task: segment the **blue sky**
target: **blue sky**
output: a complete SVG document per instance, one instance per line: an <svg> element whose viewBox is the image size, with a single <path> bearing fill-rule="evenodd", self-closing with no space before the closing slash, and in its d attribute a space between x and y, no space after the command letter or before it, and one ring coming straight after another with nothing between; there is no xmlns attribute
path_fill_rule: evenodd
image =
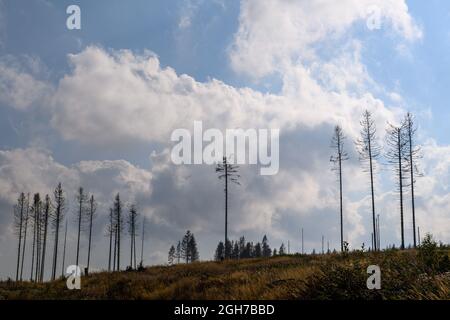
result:
<svg viewBox="0 0 450 320"><path fill-rule="evenodd" d="M346 168L346 237L354 248L370 241L370 220L365 180L351 142L357 136L359 115L366 107L375 114L381 144L386 122L398 121L407 110L415 113L419 125L418 140L426 153L422 165L425 174L418 184L418 214L423 230L432 232L443 241L450 241L449 216L450 198L447 186L450 181L450 140L448 132L450 91L450 3L446 1L381 1L377 3L382 13L380 30L369 30L366 25L366 11L372 4L370 0L333 2L271 0L264 3L256 0L98 1L2 0L0 4L0 173L0 226L5 230L0 240L0 258L14 256L11 209L19 191L49 193L59 180L66 186L68 199L72 202L74 190L81 184L98 196L100 203L98 226L98 249L105 245L102 235L103 219L114 194L119 191L129 203L136 202L151 223L149 242L153 244L147 263L165 263L168 248L188 229L193 230L199 241L201 258L211 258L217 240L222 238L222 188L208 166L175 167L167 158L170 132L177 127L191 127L193 120L202 120L211 127L279 127L281 131L280 152L280 173L273 178L254 176L255 168L243 167L243 191L233 190L231 206L241 221L230 226L232 237L243 235L256 242L266 233L276 248L290 240L292 247L298 246L298 229L303 225L312 236L306 240L308 249L319 248L322 233L336 246L338 241L335 177L329 171L329 144L334 124L341 124L346 132L351 160ZM377 185L377 206L382 217L382 245L399 242L397 201L390 172L381 159ZM82 30L67 30L66 7L75 3L81 7ZM10 274L12 266L6 263L0 267L0 278ZM100 255L94 263L101 269L104 257Z"/></svg>

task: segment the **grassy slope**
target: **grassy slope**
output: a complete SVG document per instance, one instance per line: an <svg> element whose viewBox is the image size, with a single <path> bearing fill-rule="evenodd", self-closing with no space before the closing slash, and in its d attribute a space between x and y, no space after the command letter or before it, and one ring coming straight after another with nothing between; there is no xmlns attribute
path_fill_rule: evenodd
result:
<svg viewBox="0 0 450 320"><path fill-rule="evenodd" d="M183 265L150 267L141 272L96 273L82 279L82 290L67 290L64 279L42 284L4 282L0 283L0 299L450 299L450 278L448 262L449 250L442 250L435 266L430 267L431 262L413 250L406 251L391 251L380 253L368 253L354 252L345 256L334 254L310 256L290 256L222 262L205 262ZM369 291L366 287L366 267L371 264L380 265L382 274L382 290Z"/></svg>

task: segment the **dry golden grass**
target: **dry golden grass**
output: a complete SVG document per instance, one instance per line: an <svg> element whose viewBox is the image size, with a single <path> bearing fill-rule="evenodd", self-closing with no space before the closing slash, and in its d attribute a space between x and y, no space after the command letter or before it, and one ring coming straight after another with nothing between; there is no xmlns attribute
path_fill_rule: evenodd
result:
<svg viewBox="0 0 450 320"><path fill-rule="evenodd" d="M41 284L5 282L0 283L0 299L189 299L209 299L213 300L244 299L450 299L450 276L448 266L442 257L448 255L448 250L442 253L441 258L444 262L437 266L436 272L427 272L416 250L392 251L380 253L366 253L356 252L345 255L334 254L309 256L285 256L266 259L251 259L238 261L210 262L150 267L142 271L119 272L109 273L105 272L92 274L82 278L82 290L68 290L64 279ZM371 291L366 288L366 267L372 264L380 265L382 272L382 289L378 291Z"/></svg>

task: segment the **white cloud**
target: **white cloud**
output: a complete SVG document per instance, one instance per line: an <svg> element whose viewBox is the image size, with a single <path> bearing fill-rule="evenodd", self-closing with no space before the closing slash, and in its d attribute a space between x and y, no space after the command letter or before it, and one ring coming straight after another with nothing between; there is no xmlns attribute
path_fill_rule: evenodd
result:
<svg viewBox="0 0 450 320"><path fill-rule="evenodd" d="M302 0L298 1L276 0L263 1L253 0L242 0L239 22L239 29L235 36L234 42L230 50L230 60L234 69L257 79L277 71L281 73L300 61L307 61L317 56L314 46L323 41L335 40L343 36L358 21L364 21L369 17L368 8L375 3L371 0L315 1ZM408 12L408 8L404 0L385 0L376 2L380 15L387 23L383 23L382 28L390 27L408 41L413 41L422 37L422 31L414 22Z"/></svg>
<svg viewBox="0 0 450 320"><path fill-rule="evenodd" d="M226 128L279 128L283 131L293 130L299 126L311 128L325 123L330 124L341 123L353 137L357 132L358 116L364 108L375 111L382 126L387 120L391 121L396 115L364 88L366 83L372 83L357 53L350 55L344 53L332 61L325 63L318 61L310 69L301 65L297 65L284 74L282 92L278 94L263 93L247 88L235 88L215 79L202 84L188 75L177 75L173 69L160 67L158 59L151 54L137 55L125 50L108 52L97 47L89 47L80 53L70 57L74 70L61 79L51 99L51 122L54 128L59 131L64 139L80 141L87 144L98 143L115 144L126 141L149 141L167 143L173 130L177 128L191 128L194 120L203 120L205 127Z"/></svg>
<svg viewBox="0 0 450 320"><path fill-rule="evenodd" d="M131 200L134 195L141 193L151 194L151 182L152 176L150 172L135 166L124 160L82 161L71 166L66 166L56 162L49 150L34 148L8 150L6 151L0 150L0 193L3 200L13 204L20 192L38 192L51 194L58 183L62 182L68 190L75 190L80 186L85 186L89 190L101 194L101 199L105 200L113 197L115 193L120 192L126 193Z"/></svg>
<svg viewBox="0 0 450 320"><path fill-rule="evenodd" d="M41 72L41 65L39 61L30 57L25 57L19 61L10 57L3 57L0 61L0 102L9 106L20 110L24 110L34 105L42 104L51 93L52 87L45 81L37 79L34 75Z"/></svg>

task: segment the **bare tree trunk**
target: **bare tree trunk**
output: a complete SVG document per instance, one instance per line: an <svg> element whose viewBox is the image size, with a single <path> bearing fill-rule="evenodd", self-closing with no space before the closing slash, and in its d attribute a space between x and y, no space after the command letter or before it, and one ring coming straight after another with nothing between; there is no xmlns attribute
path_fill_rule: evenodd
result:
<svg viewBox="0 0 450 320"><path fill-rule="evenodd" d="M19 279L19 271L20 259L21 251L22 233L23 219L24 211L25 197L23 193L20 196L19 201L19 205L18 209L20 213L19 230L19 241L17 259L16 278L16 283Z"/></svg>
<svg viewBox="0 0 450 320"><path fill-rule="evenodd" d="M224 259L227 259L229 253L233 249L229 248L228 233L228 183L231 182L239 185L239 181L240 176L238 173L238 166L228 163L227 159L224 155L222 162L216 166L216 173L219 173L219 179L225 179L225 190L224 188L225 196L225 232L224 255Z"/></svg>
<svg viewBox="0 0 450 320"><path fill-rule="evenodd" d="M144 245L145 229L145 216L143 220L142 235L141 252L141 264L143 267L143 259Z"/></svg>
<svg viewBox="0 0 450 320"><path fill-rule="evenodd" d="M340 232L341 252L345 251L344 250L343 219L343 186L342 163L343 161L348 160L348 156L344 149L344 144L345 136L341 128L338 124L334 129L334 134L332 138L331 146L335 153L331 156L330 160L334 165L333 170L338 171L339 187L340 221Z"/></svg>
<svg viewBox="0 0 450 320"><path fill-rule="evenodd" d="M47 237L48 223L48 219L50 207L48 196L46 198L45 212L44 225L44 236L43 240L42 257L42 264L41 268L40 281L43 282L45 269L45 263L46 249Z"/></svg>
<svg viewBox="0 0 450 320"><path fill-rule="evenodd" d="M401 227L401 249L405 249L404 234L404 227L403 208L403 178L402 173L403 175L402 159L401 154L402 156L401 145L401 133L399 129L398 132L398 153L399 157L398 158L399 182L400 202Z"/></svg>
<svg viewBox="0 0 450 320"><path fill-rule="evenodd" d="M131 229L130 242L130 268L133 268L133 244L134 246L133 239L133 225L131 225ZM132 224L133 224L132 220L131 223Z"/></svg>
<svg viewBox="0 0 450 320"><path fill-rule="evenodd" d="M135 233L133 238L134 244L134 266L135 270L137 268L136 259L136 235Z"/></svg>
<svg viewBox="0 0 450 320"><path fill-rule="evenodd" d="M92 213L91 211L90 218L90 225L89 232L88 249L88 254L87 265L87 269L89 272L90 260L91 247L92 231L92 222L93 216L92 218Z"/></svg>
<svg viewBox="0 0 450 320"><path fill-rule="evenodd" d="M372 228L373 238L372 249L377 252L378 249L377 238L378 240L376 222L375 198L374 191L374 160L379 157L381 149L377 142L376 135L376 125L372 118L372 114L366 109L360 122L361 127L360 136L356 142L356 145L359 156L360 162L364 164L364 169L367 170L370 176L371 201L372 209Z"/></svg>
<svg viewBox="0 0 450 320"><path fill-rule="evenodd" d="M67 233L67 219L66 221L65 230L64 245L63 249L63 253L62 268L61 277L64 277L65 272L65 265L66 249Z"/></svg>
<svg viewBox="0 0 450 320"><path fill-rule="evenodd" d="M59 225L60 221L59 220L59 216L57 212L56 223L57 227L58 226L55 231L55 239L53 257L52 276L52 278L50 279L54 280L56 279L56 275L57 261L58 253L59 229Z"/></svg>
<svg viewBox="0 0 450 320"><path fill-rule="evenodd" d="M340 152L339 154L339 160L338 158L339 164L339 177L340 197L340 230L341 248L341 252L345 251L344 250L343 239L343 194L342 175L342 158Z"/></svg>
<svg viewBox="0 0 450 320"><path fill-rule="evenodd" d="M372 157L371 142L370 135L368 136L369 144L369 155L370 175L371 190L372 210L373 229L374 239L375 239L374 244L374 250L376 251L378 250L378 246L376 241L377 237L376 223L375 218L375 208L374 191L374 187L373 168Z"/></svg>
<svg viewBox="0 0 450 320"><path fill-rule="evenodd" d="M28 222L29 218L29 193L27 196L27 201L26 216L24 234L24 239L22 253L20 277L21 282L23 280L23 276L24 262L26 245L27 231Z"/></svg>
<svg viewBox="0 0 450 320"><path fill-rule="evenodd" d="M88 273L89 272L90 262L91 244L92 234L93 218L95 209L95 202L94 197L92 194L90 201L90 210L89 231L88 250L87 269Z"/></svg>
<svg viewBox="0 0 450 320"><path fill-rule="evenodd" d="M36 208L33 208L33 234L32 253L32 257L31 268L30 281L33 281L34 268L35 260L35 246L37 233L36 232Z"/></svg>
<svg viewBox="0 0 450 320"><path fill-rule="evenodd" d="M36 242L36 262L35 275L35 279L36 283L39 279L38 278L40 274L40 256L41 250L40 252L41 240L41 223L40 225L41 219L41 208L40 203L39 201L38 206L36 221L37 225Z"/></svg>
<svg viewBox="0 0 450 320"><path fill-rule="evenodd" d="M76 259L76 266L79 266L79 256L80 242L81 228L84 202L84 199L83 188L80 187L78 191L77 197L78 203L78 227L77 240Z"/></svg>
<svg viewBox="0 0 450 320"><path fill-rule="evenodd" d="M117 257L117 225L115 225L114 238L114 250L113 267L113 271L117 271L116 270L117 263L116 265Z"/></svg>
<svg viewBox="0 0 450 320"><path fill-rule="evenodd" d="M54 192L56 208L55 213L55 217L53 222L53 226L55 231L55 239L53 257L52 278L50 279L54 280L56 279L57 265L58 255L59 237L59 233L60 225L63 220L64 216L65 201L64 196L64 192L62 187L60 182ZM67 229L67 221L66 223L66 231ZM63 265L64 267L64 262Z"/></svg>
<svg viewBox="0 0 450 320"><path fill-rule="evenodd" d="M117 230L118 228L117 237L117 270L120 271L120 236L121 232L120 219L120 212L119 214L119 218L117 224L118 225Z"/></svg>
<svg viewBox="0 0 450 320"><path fill-rule="evenodd" d="M113 212L111 208L110 211L110 224L108 229L109 235L109 250L108 267L108 271L111 272L111 260L112 246L113 228Z"/></svg>
<svg viewBox="0 0 450 320"><path fill-rule="evenodd" d="M228 168L226 158L225 160L225 164L224 168L225 172L225 253L224 251L225 255L224 258L227 259L227 251L228 241Z"/></svg>
<svg viewBox="0 0 450 320"><path fill-rule="evenodd" d="M414 186L414 164L413 160L412 131L412 123L408 121L408 130L409 150L410 168L411 190L411 197L413 228L413 240L414 248L416 248L416 232L415 211L415 207Z"/></svg>

